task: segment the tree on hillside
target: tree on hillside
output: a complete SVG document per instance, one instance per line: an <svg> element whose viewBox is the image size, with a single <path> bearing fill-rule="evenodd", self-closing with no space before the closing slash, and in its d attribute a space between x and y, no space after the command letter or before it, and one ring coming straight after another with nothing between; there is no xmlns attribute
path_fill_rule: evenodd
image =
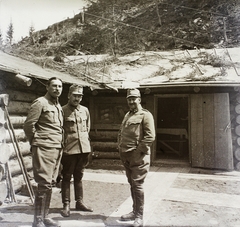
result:
<svg viewBox="0 0 240 227"><path fill-rule="evenodd" d="M29 28L29 35L31 38L31 36L35 30L34 25L32 23L31 26Z"/></svg>
<svg viewBox="0 0 240 227"><path fill-rule="evenodd" d="M35 29L33 24L32 23L29 29L29 37L30 37L32 42L31 43L31 44L35 44L35 40L33 34L35 30Z"/></svg>
<svg viewBox="0 0 240 227"><path fill-rule="evenodd" d="M11 46L12 43L14 30L12 21L11 21L8 27L7 34L7 38Z"/></svg>

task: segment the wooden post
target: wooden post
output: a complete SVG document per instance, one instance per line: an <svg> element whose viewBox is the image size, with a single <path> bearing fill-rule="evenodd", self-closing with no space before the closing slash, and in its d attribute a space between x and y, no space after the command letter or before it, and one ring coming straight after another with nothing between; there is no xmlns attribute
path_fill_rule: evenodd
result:
<svg viewBox="0 0 240 227"><path fill-rule="evenodd" d="M1 94L0 97L0 106L8 106L9 100L9 95L7 94Z"/></svg>

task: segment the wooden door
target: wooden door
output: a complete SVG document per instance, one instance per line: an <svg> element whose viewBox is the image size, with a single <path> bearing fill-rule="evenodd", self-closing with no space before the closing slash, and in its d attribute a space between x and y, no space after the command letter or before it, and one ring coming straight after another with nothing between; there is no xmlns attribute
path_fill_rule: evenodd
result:
<svg viewBox="0 0 240 227"><path fill-rule="evenodd" d="M192 167L198 167L231 170L233 169L233 154L232 150L231 127L229 103L229 98L228 93L216 93L214 94L197 94L191 95L190 114L191 118L190 129L190 148Z"/></svg>

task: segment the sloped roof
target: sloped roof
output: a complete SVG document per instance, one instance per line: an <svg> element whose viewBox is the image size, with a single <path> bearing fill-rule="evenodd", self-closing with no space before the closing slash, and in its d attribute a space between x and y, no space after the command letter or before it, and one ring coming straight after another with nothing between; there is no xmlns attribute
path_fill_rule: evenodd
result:
<svg viewBox="0 0 240 227"><path fill-rule="evenodd" d="M75 83L90 87L94 89L112 89L116 91L131 87L136 87L140 88L149 87L184 86L217 86L240 86L240 48L216 49L177 50L167 51L160 51L158 52L148 51L132 53L127 55L114 57L108 54L100 55L65 56L64 60L63 67L68 68L75 68L80 72L86 72L86 64L87 66L87 73L86 78L91 78L91 80L86 80L76 76L71 75L65 72L61 72L39 66L31 62L0 52L0 70L3 70L15 73L19 73L26 76L44 79L48 79L53 76L57 76L62 79L64 83Z"/></svg>
<svg viewBox="0 0 240 227"><path fill-rule="evenodd" d="M125 62L125 66L118 63L116 66L112 65L108 72L114 80L113 83L116 83L123 88L134 86L139 87L146 87L153 86L157 87L162 86L177 86L203 84L236 85L240 84L240 48L227 48L229 49L195 50L176 51L158 52L146 52L133 54L119 58L120 62Z"/></svg>
<svg viewBox="0 0 240 227"><path fill-rule="evenodd" d="M89 63L88 72L91 77L100 80L100 79L110 86L118 89L132 87L150 87L173 86L207 85L232 86L240 85L240 48L229 48L227 49L206 49L162 51L156 52L150 51L138 52L123 56L113 58L112 56L106 55L91 56L87 55L77 56L69 56L64 59L66 65L69 64L75 64L80 68Z"/></svg>
<svg viewBox="0 0 240 227"><path fill-rule="evenodd" d="M42 68L42 67L36 64L18 57L13 56L0 51L0 70L9 72L23 75L29 77L48 80L50 78L55 76L61 79L64 83L71 84L75 83L84 86L91 87L95 89L99 89L101 88L98 84L92 83L72 75L54 70L46 68Z"/></svg>

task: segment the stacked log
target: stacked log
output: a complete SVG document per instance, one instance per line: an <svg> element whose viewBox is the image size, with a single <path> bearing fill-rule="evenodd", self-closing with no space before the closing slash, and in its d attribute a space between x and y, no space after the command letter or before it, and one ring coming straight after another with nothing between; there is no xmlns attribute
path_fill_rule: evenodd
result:
<svg viewBox="0 0 240 227"><path fill-rule="evenodd" d="M95 130L97 131L90 132L91 143L92 151L92 159L103 159L108 160L106 159L111 159L115 160L115 159L119 160L120 159L118 150L117 149L117 137L118 131L116 130L105 130L107 131Z"/></svg>
<svg viewBox="0 0 240 227"><path fill-rule="evenodd" d="M238 93L231 97L230 98L230 111L231 119L232 137L234 161L234 166L235 170L240 171L240 94L238 91Z"/></svg>
<svg viewBox="0 0 240 227"><path fill-rule="evenodd" d="M6 109L8 110L10 117L10 121L14 129L14 133L18 143L25 167L28 172L28 174L31 178L32 172L32 161L30 149L30 145L26 138L23 128L23 125L29 110L30 106L32 102L36 97L36 95L24 92L13 90L6 90L7 94L9 94L9 103L6 108L2 108L2 113L6 115ZM8 160L6 160L12 177L13 190L17 193L21 190L22 187L25 183L23 176L22 169L20 168L20 164L15 150L16 146L14 147L12 139L13 139L13 135L9 127L9 124L5 116L5 119L3 123L3 127L0 128L0 133L2 137L4 132L4 149L1 149L1 156L4 152ZM0 179L1 183L5 183L6 179L6 174Z"/></svg>

